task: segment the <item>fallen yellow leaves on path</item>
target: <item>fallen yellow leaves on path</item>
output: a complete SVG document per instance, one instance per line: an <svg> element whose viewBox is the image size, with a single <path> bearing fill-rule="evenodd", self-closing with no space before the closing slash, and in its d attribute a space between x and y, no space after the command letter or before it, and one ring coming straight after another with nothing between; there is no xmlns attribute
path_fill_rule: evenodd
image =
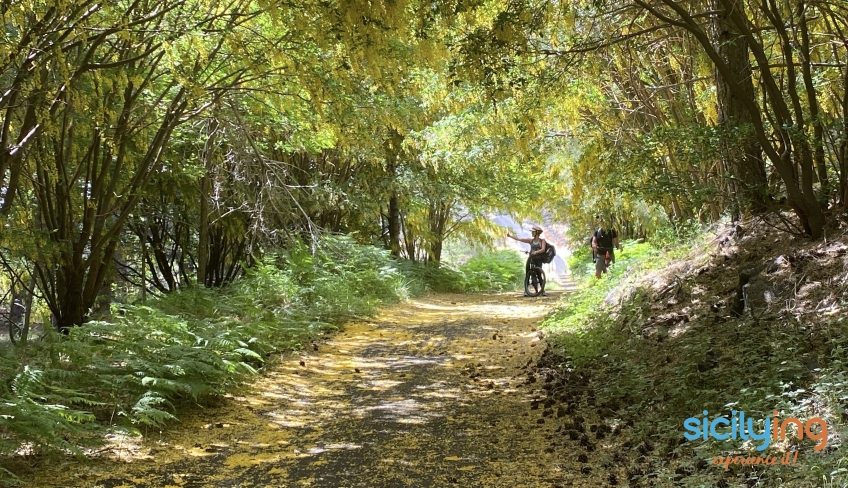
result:
<svg viewBox="0 0 848 488"><path fill-rule="evenodd" d="M36 468L42 476L28 481L38 487L400 487L554 487L563 482L565 461L550 447L555 425L530 410L531 402L545 398L541 384L530 380L528 371L545 349L535 327L555 298L529 299L512 294L470 295L438 295L395 305L371 320L348 324L343 331L304 353L283 358L244 391L225 399L217 406L199 411L159 435L116 439L112 457Z"/></svg>

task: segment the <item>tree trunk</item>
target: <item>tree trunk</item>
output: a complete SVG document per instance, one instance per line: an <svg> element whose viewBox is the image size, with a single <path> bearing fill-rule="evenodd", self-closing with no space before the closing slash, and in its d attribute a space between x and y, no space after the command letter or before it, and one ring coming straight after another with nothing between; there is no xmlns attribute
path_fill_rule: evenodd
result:
<svg viewBox="0 0 848 488"><path fill-rule="evenodd" d="M771 63L765 47L752 32L746 15L735 0L717 0L727 13L726 17L736 31L744 37L759 67L762 89L767 95L769 106L761 108L755 98L746 96L741 86L734 84L729 85L740 102L749 113L760 147L771 161L785 184L788 200L796 214L805 233L815 239L820 238L824 232L825 216L812 189L812 157L807 161L802 153L793 159L792 148L796 145L803 146L803 136L794 137L790 129L794 123L791 112L785 100L781 85L771 71ZM636 4L666 23L683 27L693 35L701 45L717 70L726 80L737 77L718 52L709 36L703 31L700 24L684 5L674 0L661 0L662 4L674 12L673 18L657 6L644 0L633 0ZM786 39L785 24L776 18L776 13L764 5L763 9L781 39L781 46L785 52L791 50ZM791 56L787 56L787 77L791 88L793 81L790 71L792 67ZM794 169L794 163L801 163L800 176ZM772 129L765 127L768 122L773 128L774 134L769 133Z"/></svg>
<svg viewBox="0 0 848 488"><path fill-rule="evenodd" d="M733 211L735 219L742 210L753 208L762 208L766 200L767 179L760 146L753 128L752 113L746 109L743 99L754 100L755 98L748 44L745 38L737 32L729 18L729 14L720 1L713 1L713 8L718 12L713 21L714 36L718 54L729 69L725 75L715 69L718 122L722 135L721 140L725 142L722 155L725 167L730 168L736 180L736 194Z"/></svg>
<svg viewBox="0 0 848 488"><path fill-rule="evenodd" d="M805 86L810 116L814 131L812 143L813 149L813 158L821 187L823 204L825 209L831 196L830 185L825 162L825 153L823 143L824 131L819 111L819 105L811 69L812 63L809 34L806 15L807 10L805 2L801 1L798 8L800 18L799 25L801 40L801 49L799 49L801 59L802 73ZM843 93L843 97L847 94Z"/></svg>
<svg viewBox="0 0 848 488"><path fill-rule="evenodd" d="M400 257L400 208L399 197L396 186L397 170L402 150L403 136L392 128L388 139L384 142L384 146L386 161L386 170L389 181L388 223L389 231L389 242L391 254L396 257Z"/></svg>
<svg viewBox="0 0 848 488"><path fill-rule="evenodd" d="M404 247L408 259L414 262L417 260L416 249L415 245L416 237L411 229L409 229L402 214L399 219Z"/></svg>
<svg viewBox="0 0 848 488"><path fill-rule="evenodd" d="M93 314L98 320L111 317L111 305L113 301L113 285L115 281L114 272L109 272L106 279L100 287L93 312Z"/></svg>
<svg viewBox="0 0 848 488"><path fill-rule="evenodd" d="M86 313L87 308L83 302L82 291L84 287L84 280L85 272L82 270L76 270L71 266L64 266L59 268L57 275L57 293L58 307L52 311L56 318L57 331L67 335L69 328L83 324L87 320Z"/></svg>
<svg viewBox="0 0 848 488"><path fill-rule="evenodd" d="M841 204L843 208L848 207L848 66L846 66L843 75L843 86L842 109L843 118L842 121L842 135L840 143L836 151L840 172L839 176L840 180L840 188ZM848 44L845 48L848 49Z"/></svg>
<svg viewBox="0 0 848 488"><path fill-rule="evenodd" d="M212 179L213 159L214 148L218 125L218 120L214 117L210 123L209 134L203 150L202 157L204 161L205 170L200 182L200 220L199 225L197 261L198 265L197 274L197 283L206 286L207 281L207 268L209 257L209 220L210 216L209 203Z"/></svg>
<svg viewBox="0 0 848 488"><path fill-rule="evenodd" d="M396 192L392 191L389 201L388 210L388 219L389 243L391 254L396 257L400 257L400 214L398 196Z"/></svg>

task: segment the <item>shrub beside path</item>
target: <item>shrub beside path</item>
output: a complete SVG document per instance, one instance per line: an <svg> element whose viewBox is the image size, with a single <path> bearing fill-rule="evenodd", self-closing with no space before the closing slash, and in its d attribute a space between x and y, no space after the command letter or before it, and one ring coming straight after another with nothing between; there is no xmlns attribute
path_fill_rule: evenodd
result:
<svg viewBox="0 0 848 488"><path fill-rule="evenodd" d="M120 487L441 487L445 486L550 487L570 484L580 477L578 465L552 443L558 423L545 406L544 376L534 368L546 345L536 326L560 294L552 291L548 297L527 299L514 292L496 295L439 295L394 305L371 320L349 324L342 332L298 355L284 357L238 396L229 397L159 434L149 432L144 441L116 437L110 458L97 458L85 463L70 461L31 468L41 476L22 479L27 486Z"/></svg>

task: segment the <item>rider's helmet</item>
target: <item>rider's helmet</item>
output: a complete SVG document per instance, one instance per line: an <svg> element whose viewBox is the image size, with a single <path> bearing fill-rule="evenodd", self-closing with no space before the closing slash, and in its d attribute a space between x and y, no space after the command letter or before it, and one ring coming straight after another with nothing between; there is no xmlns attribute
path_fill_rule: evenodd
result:
<svg viewBox="0 0 848 488"><path fill-rule="evenodd" d="M542 233L543 231L543 230L540 226L536 225L535 224L532 228L532 232L537 232Z"/></svg>

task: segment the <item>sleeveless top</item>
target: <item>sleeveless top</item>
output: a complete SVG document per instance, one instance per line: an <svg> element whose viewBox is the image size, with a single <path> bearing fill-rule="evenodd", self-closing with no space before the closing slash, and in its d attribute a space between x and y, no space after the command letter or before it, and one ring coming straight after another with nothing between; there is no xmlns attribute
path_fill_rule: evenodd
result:
<svg viewBox="0 0 848 488"><path fill-rule="evenodd" d="M537 239L539 240L531 241L530 245L531 247L531 252L534 252L540 250L542 245L542 239Z"/></svg>

